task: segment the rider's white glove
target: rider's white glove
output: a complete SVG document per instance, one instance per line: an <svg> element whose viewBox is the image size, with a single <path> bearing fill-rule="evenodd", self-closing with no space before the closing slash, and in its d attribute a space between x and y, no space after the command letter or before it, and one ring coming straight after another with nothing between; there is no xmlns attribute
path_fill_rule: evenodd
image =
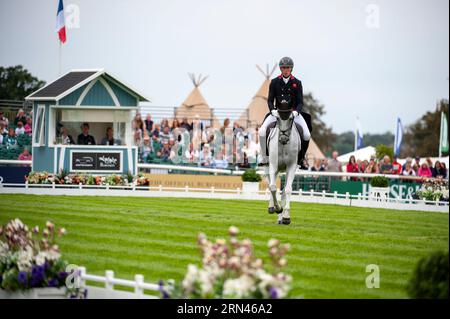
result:
<svg viewBox="0 0 450 319"><path fill-rule="evenodd" d="M279 116L278 110L274 109L271 111L271 114L276 117L280 117Z"/></svg>
<svg viewBox="0 0 450 319"><path fill-rule="evenodd" d="M294 117L296 117L300 114L296 111L293 111L292 113Z"/></svg>

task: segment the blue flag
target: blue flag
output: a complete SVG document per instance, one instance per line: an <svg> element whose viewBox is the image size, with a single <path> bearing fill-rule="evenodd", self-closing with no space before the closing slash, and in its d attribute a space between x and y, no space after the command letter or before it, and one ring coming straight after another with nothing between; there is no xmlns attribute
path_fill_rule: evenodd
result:
<svg viewBox="0 0 450 319"><path fill-rule="evenodd" d="M398 117L397 119L395 136L394 143L394 156L399 156L400 152L401 145L403 136L403 127L401 121L402 120Z"/></svg>
<svg viewBox="0 0 450 319"><path fill-rule="evenodd" d="M356 123L355 142L355 151L362 148L363 146L363 134L360 121L358 116L356 119Z"/></svg>

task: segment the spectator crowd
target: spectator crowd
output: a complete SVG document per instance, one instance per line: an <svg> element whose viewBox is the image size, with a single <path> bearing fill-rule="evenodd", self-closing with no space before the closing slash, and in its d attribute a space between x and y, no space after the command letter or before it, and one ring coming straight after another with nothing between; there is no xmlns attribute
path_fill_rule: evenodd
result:
<svg viewBox="0 0 450 319"><path fill-rule="evenodd" d="M32 117L30 113L26 113L23 109L19 109L13 121L11 121L5 116L4 112L0 110L0 147L1 155L0 157L8 159L31 160L31 152L30 154L31 147L32 125Z"/></svg>
<svg viewBox="0 0 450 319"><path fill-rule="evenodd" d="M259 156L259 142L258 127L254 131L248 132L235 121L232 126L230 119L225 119L219 134L201 121L197 119L189 123L186 117L181 121L164 119L159 123L155 123L149 113L144 120L138 111L132 121L133 141L139 150L139 161L145 163L170 163L219 168L227 168L232 162L239 168L246 168L255 167ZM361 160L351 156L348 163L343 163L338 160L339 153L335 150L329 159L314 159L309 171L384 174L430 178L443 178L448 179L448 170L445 163L438 161L433 162L430 157L422 161L420 157L408 158L404 163L400 164L397 157L391 159L387 154L379 160L374 156L367 160ZM8 119L0 109L0 148L4 155L9 151L14 153L19 160L31 160L32 115L20 108L11 124ZM65 127L61 126L59 130L59 142L63 144L96 145L95 138L89 134L89 123L82 123L81 128L81 133L77 136L76 143ZM100 141L100 145L121 145L121 140L114 137L113 127L107 127L104 138ZM351 180L359 180L355 176Z"/></svg>

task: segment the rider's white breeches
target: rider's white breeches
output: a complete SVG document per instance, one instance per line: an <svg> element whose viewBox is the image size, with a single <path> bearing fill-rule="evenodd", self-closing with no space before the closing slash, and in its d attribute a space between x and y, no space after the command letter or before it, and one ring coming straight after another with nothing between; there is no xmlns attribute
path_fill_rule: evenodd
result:
<svg viewBox="0 0 450 319"><path fill-rule="evenodd" d="M311 137L309 129L304 119L300 113L299 115L294 118L294 122L300 125L303 131L303 138L305 141L309 141ZM259 136L265 140L267 128L271 123L276 122L276 117L272 115L269 115L265 120L261 126L259 130Z"/></svg>

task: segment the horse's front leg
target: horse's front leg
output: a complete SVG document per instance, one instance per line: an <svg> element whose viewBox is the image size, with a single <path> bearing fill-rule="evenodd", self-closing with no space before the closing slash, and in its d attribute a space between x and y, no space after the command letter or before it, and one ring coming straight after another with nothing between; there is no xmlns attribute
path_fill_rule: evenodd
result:
<svg viewBox="0 0 450 319"><path fill-rule="evenodd" d="M282 212L282 208L278 202L277 197L277 193L276 178L277 174L274 170L270 169L269 174L269 188L271 195L268 212L271 214L275 213L279 214Z"/></svg>
<svg viewBox="0 0 450 319"><path fill-rule="evenodd" d="M297 168L297 166L294 162L288 169L286 172L286 181L285 186L283 191L284 203L283 212L281 217L281 223L287 225L291 223L290 214L290 203L292 192L292 187L293 181L295 177L295 173Z"/></svg>

